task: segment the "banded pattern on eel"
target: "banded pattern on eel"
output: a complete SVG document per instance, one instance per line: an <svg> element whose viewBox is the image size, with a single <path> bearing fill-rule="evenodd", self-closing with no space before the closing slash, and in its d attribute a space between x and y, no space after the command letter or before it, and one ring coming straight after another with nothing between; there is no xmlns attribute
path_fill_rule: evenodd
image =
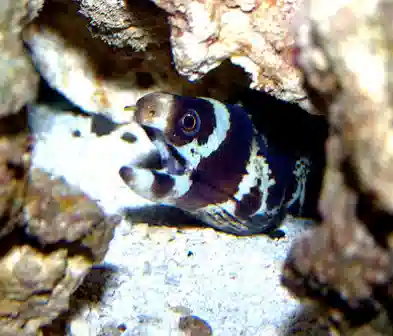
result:
<svg viewBox="0 0 393 336"><path fill-rule="evenodd" d="M136 165L128 165L121 167L119 173L126 184L137 194L156 203L174 206L193 214L207 225L222 231L237 235L247 235L272 232L278 227L287 213L297 216L301 215L305 200L306 184L311 166L311 158L282 152L262 134L257 132L246 110L239 105L225 104L209 98L200 98L180 96L161 92L155 92L140 98L136 104L135 119L139 123L155 146L156 150L154 164Z"/></svg>

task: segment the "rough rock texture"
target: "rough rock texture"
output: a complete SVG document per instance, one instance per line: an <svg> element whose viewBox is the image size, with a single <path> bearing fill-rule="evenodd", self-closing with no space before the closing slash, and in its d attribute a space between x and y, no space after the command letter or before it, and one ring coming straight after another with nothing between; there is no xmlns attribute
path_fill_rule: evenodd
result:
<svg viewBox="0 0 393 336"><path fill-rule="evenodd" d="M170 53L168 28L163 11L150 2L141 0L126 6L124 2L91 2L51 1L46 3L40 17L32 23L24 34L24 38L31 52L34 63L51 86L64 94L67 98L87 112L105 113L118 121L130 121L133 116L131 112L124 112L124 107L135 104L140 97L153 91L168 91L182 94L214 96L219 99L226 99L231 93L233 82L238 86L248 86L249 79L240 67L235 67L228 63L205 77L202 83L191 83L177 73L173 67ZM79 13L85 14L86 18Z"/></svg>
<svg viewBox="0 0 393 336"><path fill-rule="evenodd" d="M123 106L134 104L138 98L149 92L162 91L194 95L205 95L224 100L232 94L232 84L252 87L272 94L282 99L298 103L309 109L309 105L301 86L299 72L292 64L294 40L289 28L300 1L265 1L245 3L212 1L160 1L152 2L147 0L127 1L80 1L53 0L45 4L42 14L31 26L24 38L31 50L34 62L40 72L49 82L51 86L59 90L75 103L88 112L104 112L119 120L130 120L130 113L124 115Z"/></svg>
<svg viewBox="0 0 393 336"><path fill-rule="evenodd" d="M93 261L100 261L104 256L109 242L112 237L113 225L120 220L120 216L113 216L106 219L103 213L97 205L90 200L87 196L77 189L68 185L63 179L58 178L54 178L35 168L30 175L30 183L27 189L25 205L25 216L26 220L25 229L28 235L35 237L42 245L61 243L61 244L77 242L79 246L74 248L82 250Z"/></svg>
<svg viewBox="0 0 393 336"><path fill-rule="evenodd" d="M233 63L238 64L245 68L252 76L252 87L265 91L285 100L302 102L305 96L300 84L300 77L298 71L292 64L292 49L294 40L289 28L294 15L303 0L285 0L271 1L267 0L253 1L234 0L222 1L211 0L197 1L171 0L153 0L156 4L167 12L171 31L171 42L175 65L178 71L192 80L198 79L226 59L230 58Z"/></svg>
<svg viewBox="0 0 393 336"><path fill-rule="evenodd" d="M18 226L2 240L0 261L1 273L0 325L1 335L35 335L40 327L49 323L68 308L70 294L74 292L94 263L101 261L112 238L114 227L119 220L116 216L107 218L97 206L87 199L85 195L67 185L63 180L56 178L35 168L30 174L30 182L27 188L24 212L13 218L19 218Z"/></svg>
<svg viewBox="0 0 393 336"><path fill-rule="evenodd" d="M209 326L207 322L197 316L187 315L189 316L184 316L180 318L179 323L179 329L183 331L185 334L185 336L211 336L212 334L212 330L210 326Z"/></svg>
<svg viewBox="0 0 393 336"><path fill-rule="evenodd" d="M69 296L73 293L93 264L102 260L113 234L114 226L118 220L116 216L107 218L99 208L81 192L69 186L63 181L39 170L29 171L33 146L33 140L27 129L27 113L19 112L0 119L0 243L0 325L1 335L36 335L38 328L50 322L68 307Z"/></svg>
<svg viewBox="0 0 393 336"><path fill-rule="evenodd" d="M122 1L96 1L78 0L80 7L79 13L83 14L88 21L90 30L95 37L99 37L110 45L119 48L131 48L137 52L147 51L150 47L157 48L163 47L168 48L168 36L169 32L165 13L153 4L153 2L144 0Z"/></svg>
<svg viewBox="0 0 393 336"><path fill-rule="evenodd" d="M297 31L297 45L299 49L297 61L305 76L305 87L313 104L328 117L331 125L331 133L326 147L328 165L320 206L324 221L322 226L295 244L287 260L284 272L283 283L299 297L316 300L326 311L325 317L341 334L358 335L389 335L393 333L393 281L392 238L393 200L391 196L393 179L392 123L393 113L392 90L393 2L388 0L354 1L308 1L302 13Z"/></svg>
<svg viewBox="0 0 393 336"><path fill-rule="evenodd" d="M20 220L22 208L24 200L24 193L27 181L27 175L31 160L32 140L26 129L26 115L23 113L11 115L0 119L0 213L1 222L0 227L0 239L5 237L9 233L17 226Z"/></svg>
<svg viewBox="0 0 393 336"><path fill-rule="evenodd" d="M112 237L114 228L119 219L115 216L107 217L95 203L78 190L71 187L64 181L39 170L30 170L31 156L35 139L30 134L27 121L27 104L35 100L38 87L38 76L24 48L21 36L24 25L38 16L43 4L43 0L21 1L3 0L0 6L0 69L2 75L0 81L0 249L0 332L1 336L14 335L37 335L38 329L44 325L49 323L68 307L70 295L74 292L93 264L102 260Z"/></svg>
<svg viewBox="0 0 393 336"><path fill-rule="evenodd" d="M41 1L33 1L27 6L27 0L2 0L0 7L0 67L1 71L0 84L0 116L18 112L25 103L31 101L35 98L37 82L37 75L33 68L31 63L24 50L20 35L24 24L29 20L35 17L42 4Z"/></svg>

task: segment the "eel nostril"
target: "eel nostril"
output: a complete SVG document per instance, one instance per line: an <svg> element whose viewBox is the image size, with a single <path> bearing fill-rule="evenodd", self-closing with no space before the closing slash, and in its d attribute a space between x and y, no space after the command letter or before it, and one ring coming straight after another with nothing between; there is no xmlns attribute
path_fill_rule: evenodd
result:
<svg viewBox="0 0 393 336"><path fill-rule="evenodd" d="M158 151L153 151L149 153L145 157L136 164L137 167L146 169L150 169L159 170L165 167L166 163L163 159L161 155Z"/></svg>
<svg viewBox="0 0 393 336"><path fill-rule="evenodd" d="M119 174L121 178L122 178L124 182L129 183L133 181L134 177L134 172L132 168L127 166L122 166L119 171Z"/></svg>

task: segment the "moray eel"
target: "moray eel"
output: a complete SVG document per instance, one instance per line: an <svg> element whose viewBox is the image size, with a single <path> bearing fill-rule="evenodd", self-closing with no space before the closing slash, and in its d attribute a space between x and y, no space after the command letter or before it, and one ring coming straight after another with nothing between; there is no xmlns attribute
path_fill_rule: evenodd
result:
<svg viewBox="0 0 393 336"><path fill-rule="evenodd" d="M121 167L119 173L124 182L137 194L156 203L174 206L192 214L209 226L228 233L238 235L247 235L273 232L280 224L287 213L297 216L301 215L305 200L306 185L311 163L309 157L280 152L264 135L257 132L246 110L239 105L224 104L209 98L199 98L180 96L167 93L157 92L144 96L138 100L135 109L135 120L144 130L157 149L155 164L139 165L128 165Z"/></svg>

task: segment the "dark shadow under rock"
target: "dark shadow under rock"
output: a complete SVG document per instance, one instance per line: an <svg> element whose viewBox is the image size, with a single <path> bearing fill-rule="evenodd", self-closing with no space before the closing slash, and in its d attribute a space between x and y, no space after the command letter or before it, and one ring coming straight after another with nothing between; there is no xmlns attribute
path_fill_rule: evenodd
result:
<svg viewBox="0 0 393 336"><path fill-rule="evenodd" d="M152 206L147 206L135 208L128 208L125 214L126 218L130 220L134 223L146 223L152 226L164 226L175 227L181 229L189 228L194 227L209 227L198 219L190 214L178 208L164 205L150 205Z"/></svg>
<svg viewBox="0 0 393 336"><path fill-rule="evenodd" d="M44 336L59 336L68 335L69 323L77 316L79 312L83 310L86 305L99 305L106 290L111 285L113 275L118 269L114 266L103 263L93 266L88 275L84 279L82 283L70 298L69 310L61 315L49 325L43 328L42 329Z"/></svg>

